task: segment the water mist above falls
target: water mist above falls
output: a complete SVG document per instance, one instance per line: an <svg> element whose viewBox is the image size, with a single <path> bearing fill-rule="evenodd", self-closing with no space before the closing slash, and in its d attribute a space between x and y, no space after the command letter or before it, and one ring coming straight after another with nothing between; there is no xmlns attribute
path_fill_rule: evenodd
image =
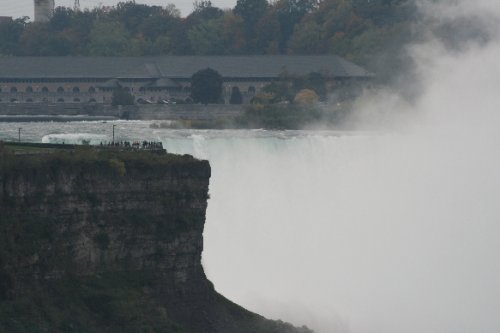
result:
<svg viewBox="0 0 500 333"><path fill-rule="evenodd" d="M189 139L165 141L168 149L209 159L213 170L205 236L204 266L219 292L244 305L272 317L307 324L321 332L493 332L500 324L496 311L500 305L500 255L498 246L500 239L499 215L496 203L500 195L499 160L487 146L477 147L474 139L461 140L451 136L439 142L435 137L425 138L408 135L316 135L252 137L216 137L198 133Z"/></svg>

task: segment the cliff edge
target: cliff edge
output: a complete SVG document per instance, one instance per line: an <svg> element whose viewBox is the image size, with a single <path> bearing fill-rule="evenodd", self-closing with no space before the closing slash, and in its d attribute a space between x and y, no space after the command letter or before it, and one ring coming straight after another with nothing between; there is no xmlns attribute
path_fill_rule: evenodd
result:
<svg viewBox="0 0 500 333"><path fill-rule="evenodd" d="M236 305L217 293L207 279L201 266L202 238L207 204L210 167L207 161L200 161L188 156L178 156L155 152L138 152L88 148L31 150L11 150L0 146L0 332L148 332L259 333L312 332L306 328L296 328L283 322L267 320Z"/></svg>

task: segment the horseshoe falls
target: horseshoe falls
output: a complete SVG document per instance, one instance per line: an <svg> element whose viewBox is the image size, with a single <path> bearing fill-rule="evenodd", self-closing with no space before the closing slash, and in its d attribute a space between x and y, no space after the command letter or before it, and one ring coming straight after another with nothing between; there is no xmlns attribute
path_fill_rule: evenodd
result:
<svg viewBox="0 0 500 333"><path fill-rule="evenodd" d="M311 133L284 137L279 132L257 137L248 136L224 137L197 133L183 140L166 140L167 147L174 152L191 154L210 160L212 171L203 260L207 274L221 293L242 305L271 317L306 324L320 332L494 332L500 325L497 313L500 303L500 214L498 208L500 194L499 157L493 146L476 146L476 140L445 135L431 138L398 134L320 135Z"/></svg>

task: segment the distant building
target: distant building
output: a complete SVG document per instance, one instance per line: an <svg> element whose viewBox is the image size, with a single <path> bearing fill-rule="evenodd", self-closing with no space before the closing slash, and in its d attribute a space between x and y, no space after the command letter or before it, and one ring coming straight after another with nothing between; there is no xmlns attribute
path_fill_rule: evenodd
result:
<svg viewBox="0 0 500 333"><path fill-rule="evenodd" d="M34 0L34 21L37 22L45 22L49 21L52 17L54 12L55 5L54 0Z"/></svg>
<svg viewBox="0 0 500 333"><path fill-rule="evenodd" d="M0 57L0 103L22 102L45 103L71 102L80 103L110 103L113 90L121 87L131 92L137 100L154 103L172 98L184 100L189 97L191 76L199 70L211 67L223 76L223 97L228 101L233 87L238 87L242 93L244 102L248 102L263 86L286 75L291 76L304 76L312 72L319 72L324 76L330 86L341 85L347 82L368 80L374 76L364 69L344 59L332 55L310 56L179 56L143 57Z"/></svg>

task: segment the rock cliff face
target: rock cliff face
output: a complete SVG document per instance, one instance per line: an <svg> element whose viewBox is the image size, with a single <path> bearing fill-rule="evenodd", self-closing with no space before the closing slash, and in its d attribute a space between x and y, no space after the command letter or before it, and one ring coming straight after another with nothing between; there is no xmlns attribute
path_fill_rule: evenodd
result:
<svg viewBox="0 0 500 333"><path fill-rule="evenodd" d="M213 286L206 278L201 263L202 239L207 204L210 169L208 162L196 160L189 156L83 150L60 153L15 156L3 153L0 171L0 332L117 332L309 332L305 328L297 329L287 324L267 320L234 304L215 292Z"/></svg>

